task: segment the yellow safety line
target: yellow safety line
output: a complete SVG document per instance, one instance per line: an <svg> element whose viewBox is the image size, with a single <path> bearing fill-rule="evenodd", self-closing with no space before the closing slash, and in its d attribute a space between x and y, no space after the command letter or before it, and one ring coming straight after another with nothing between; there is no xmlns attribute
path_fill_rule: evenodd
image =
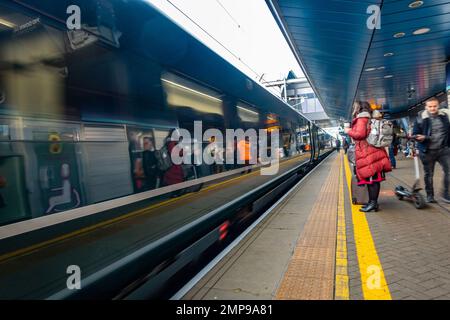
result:
<svg viewBox="0 0 450 320"><path fill-rule="evenodd" d="M58 237L24 248L6 254L0 255L0 263L17 256L33 252L46 246L77 236L114 223L146 213L148 213L158 208L181 200L185 200L199 195L207 191L213 190L217 188L256 174L262 169L258 168L257 170L245 175L226 180L204 188L199 192L186 194L176 198L166 200L162 202L140 209L131 212L96 224L91 226L80 229ZM285 165L302 157L297 155L297 157L281 162L280 165Z"/></svg>
<svg viewBox="0 0 450 320"><path fill-rule="evenodd" d="M369 300L392 300L389 289L376 249L366 217L364 213L359 211L361 206L352 204L351 187L351 179L352 175L347 157L345 157L345 170L349 192L350 202L352 210L352 218L354 229L354 236L361 278L362 288L364 299Z"/></svg>
<svg viewBox="0 0 450 320"><path fill-rule="evenodd" d="M346 227L345 218L344 195L344 183L343 154L341 151L340 158L339 186L338 205L337 234L335 271L335 299L340 300L349 300L349 280L347 266L347 250Z"/></svg>

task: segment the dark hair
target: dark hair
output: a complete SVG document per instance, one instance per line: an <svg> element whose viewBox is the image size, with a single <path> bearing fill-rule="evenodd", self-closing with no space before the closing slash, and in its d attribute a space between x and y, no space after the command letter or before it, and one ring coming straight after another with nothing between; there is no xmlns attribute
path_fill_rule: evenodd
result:
<svg viewBox="0 0 450 320"><path fill-rule="evenodd" d="M439 106L439 101L436 97L432 97L430 98L425 101L425 105L429 102L437 102Z"/></svg>
<svg viewBox="0 0 450 320"><path fill-rule="evenodd" d="M372 111L370 104L366 101L356 101L354 104L353 111L353 115L354 117L363 112L368 112L370 115Z"/></svg>

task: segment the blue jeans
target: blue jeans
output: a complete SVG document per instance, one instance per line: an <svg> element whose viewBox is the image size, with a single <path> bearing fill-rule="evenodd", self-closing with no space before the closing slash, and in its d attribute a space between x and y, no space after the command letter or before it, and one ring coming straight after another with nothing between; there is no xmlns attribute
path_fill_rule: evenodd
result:
<svg viewBox="0 0 450 320"><path fill-rule="evenodd" d="M391 165L394 169L396 166L396 161L394 153L394 146L391 145L389 148L389 156L391 164Z"/></svg>

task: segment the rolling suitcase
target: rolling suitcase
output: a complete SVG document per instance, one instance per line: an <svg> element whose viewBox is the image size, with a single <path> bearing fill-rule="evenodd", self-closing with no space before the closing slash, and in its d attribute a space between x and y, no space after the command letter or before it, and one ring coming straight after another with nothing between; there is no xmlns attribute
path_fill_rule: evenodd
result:
<svg viewBox="0 0 450 320"><path fill-rule="evenodd" d="M369 202L369 198L367 186L365 185L358 186L357 179L355 174L352 174L351 184L352 202L353 204L357 205L361 205L365 204Z"/></svg>

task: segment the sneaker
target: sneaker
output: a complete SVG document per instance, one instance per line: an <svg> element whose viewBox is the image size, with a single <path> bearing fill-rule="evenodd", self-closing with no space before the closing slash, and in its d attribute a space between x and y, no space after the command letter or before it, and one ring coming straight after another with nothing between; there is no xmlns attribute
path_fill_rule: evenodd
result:
<svg viewBox="0 0 450 320"><path fill-rule="evenodd" d="M450 204L450 196L448 195L442 197L442 201L448 204Z"/></svg>
<svg viewBox="0 0 450 320"><path fill-rule="evenodd" d="M428 194L426 201L428 203L436 203L436 201L433 196L429 195Z"/></svg>

